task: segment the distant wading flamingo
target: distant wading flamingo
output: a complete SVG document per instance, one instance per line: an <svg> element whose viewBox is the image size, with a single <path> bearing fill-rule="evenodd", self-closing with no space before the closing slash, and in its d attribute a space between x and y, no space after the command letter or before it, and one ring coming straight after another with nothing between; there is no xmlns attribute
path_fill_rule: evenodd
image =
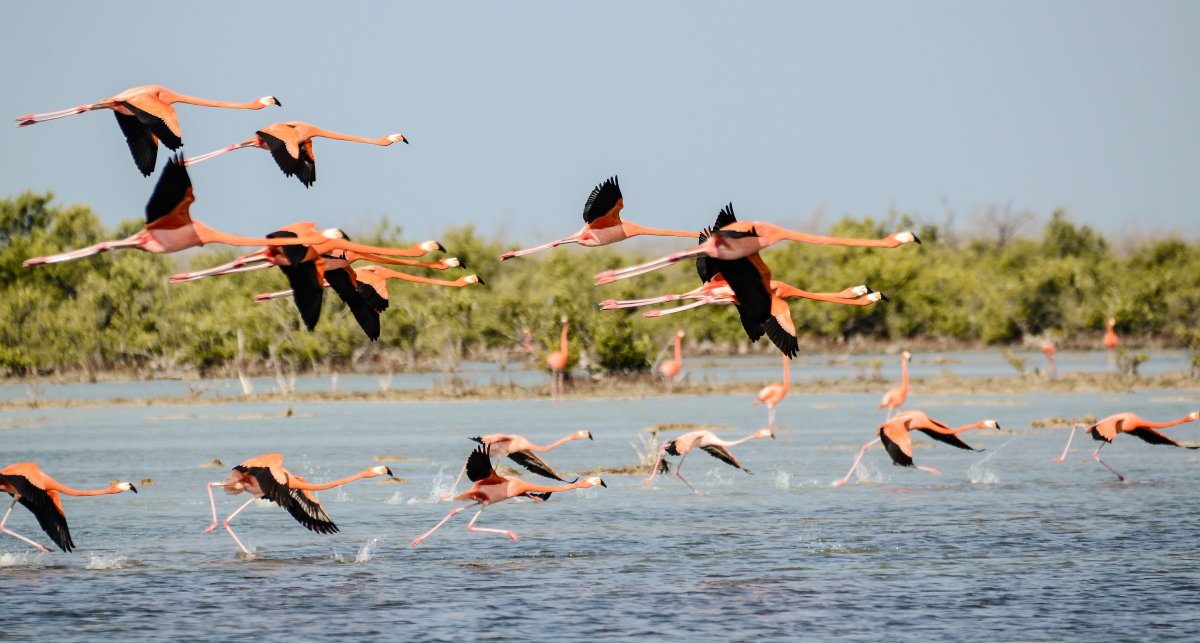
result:
<svg viewBox="0 0 1200 643"><path fill-rule="evenodd" d="M305 122L294 121L271 124L256 132L254 136L242 142L205 154L184 160L184 165L193 165L231 151L248 147L254 147L269 151L277 164L287 177L295 175L306 187L311 187L316 178L312 139L318 137L384 146L389 146L397 142L409 143L403 135L395 134L374 138L347 135L321 129Z"/></svg>
<svg viewBox="0 0 1200 643"><path fill-rule="evenodd" d="M1048 360L1048 374L1051 379L1055 379L1057 375L1056 352L1056 345L1051 341L1048 340L1041 343L1040 348Z"/></svg>
<svg viewBox="0 0 1200 643"><path fill-rule="evenodd" d="M1117 348L1119 341L1118 337L1115 331L1115 325L1116 321L1114 317L1109 317L1106 321L1106 331L1103 338L1103 345L1108 351Z"/></svg>
<svg viewBox="0 0 1200 643"><path fill-rule="evenodd" d="M488 447L490 457L507 457L514 462L534 474L563 482L562 477L534 452L549 451L567 442L586 438L592 441L593 435L588 430L580 430L547 445L536 445L523 436L512 434L490 434L469 439ZM450 491L440 499L447 500L452 497L466 469L465 465L454 482Z"/></svg>
<svg viewBox="0 0 1200 643"><path fill-rule="evenodd" d="M1062 453L1054 462L1063 462L1067 453L1076 430L1083 427L1093 438L1101 443L1091 455L1092 459L1104 466L1117 476L1120 481L1125 481L1125 477L1099 458L1099 453L1103 446L1112 442L1116 436L1123 433L1133 435L1150 444L1171 446L1189 449L1200 449L1200 446L1184 446L1156 430L1170 427L1200 419L1200 411L1189 414L1182 419L1160 423L1151 422L1131 413L1121 413L1110 416L1089 427L1084 424L1077 424L1073 426L1066 445Z"/></svg>
<svg viewBox="0 0 1200 643"><path fill-rule="evenodd" d="M64 110L41 114L28 114L17 118L17 126L22 127L92 111L105 109L112 110L126 140L136 165L144 176L149 176L155 168L158 145L160 141L172 151L183 146L182 133L173 104L180 103L211 107L258 110L270 105L282 106L274 96L267 96L248 103L238 103L201 99L176 93L160 86L147 85L130 89L110 98Z"/></svg>
<svg viewBox="0 0 1200 643"><path fill-rule="evenodd" d="M939 470L914 464L912 457L912 445L909 432L915 430L919 431L936 440L965 450L982 451L982 449L974 449L957 437L958 433L981 428L1000 428L995 420L986 420L956 428L952 428L943 423L931 418L921 411L904 411L888 420L879 428L878 437L862 446L850 469L844 477L835 483L835 487L843 486L858 466L865 452L877 442L882 442L895 466L911 467L933 474L941 475Z"/></svg>
<svg viewBox="0 0 1200 643"><path fill-rule="evenodd" d="M485 507L511 498L522 496L541 501L548 500L551 494L579 488L589 488L597 486L608 487L600 477L583 478L562 486L549 486L532 484L516 478L506 478L497 474L491 465L487 446L479 446L469 457L465 467L466 475L474 484L470 490L459 496L455 500L472 501L472 505L457 507L431 529L413 540L410 545L413 549L454 516L467 509L478 506L480 508L466 526L469 531L496 533L508 536L516 543L519 539L513 531L488 528L480 528L473 526Z"/></svg>
<svg viewBox="0 0 1200 643"><path fill-rule="evenodd" d="M695 238L697 233L685 231L679 231L649 228L624 221L619 217L623 206L623 199L618 183L618 177L614 176L593 189L586 202L583 212L584 227L578 232L570 236L535 247L507 252L500 256L501 261L531 254L561 245L574 243L587 247L594 247L612 244L638 235L688 237Z"/></svg>
<svg viewBox="0 0 1200 643"><path fill-rule="evenodd" d="M13 500L0 523L0 532L16 537L43 552L52 551L28 538L6 528L6 523L16 503L19 502L33 513L42 529L63 552L70 552L75 546L71 537L59 494L75 496L89 496L113 494L129 491L138 492L132 483L126 482L116 482L104 489L92 490L76 490L57 482L41 471L38 465L32 462L23 462L10 465L0 471L0 490L12 496Z"/></svg>
<svg viewBox="0 0 1200 643"><path fill-rule="evenodd" d="M698 447L724 463L751 474L751 472L740 464L728 449L750 440L775 437L771 429L763 429L740 439L732 441L723 440L710 431L697 431L686 433L660 446L656 460L652 467L650 476L643 480L643 483L651 483L658 473L667 473L670 467L665 455L682 456L676 467L675 475L696 494L701 493L685 479L681 476L681 468L686 455L694 448Z"/></svg>
<svg viewBox="0 0 1200 643"><path fill-rule="evenodd" d="M217 527L218 519L212 490L214 486L223 488L228 495L236 495L244 492L253 496L226 518L222 524L244 554L252 555L230 527L231 520L257 499L261 498L276 503L288 511L298 522L311 531L324 534L336 533L338 528L326 513L317 498L310 492L328 489L360 479L393 474L387 466L375 466L353 475L327 483L316 484L308 483L306 479L287 470L282 464L283 455L276 453L251 458L234 467L231 474L225 481L207 483L207 489L212 509L213 522L204 532L209 533Z"/></svg>
<svg viewBox="0 0 1200 643"><path fill-rule="evenodd" d="M887 419L891 419L893 415L906 401L909 385L909 381L908 364L911 360L911 354L907 351L901 352L902 364L902 381L901 386L890 389L885 393L877 407L877 409L887 408Z"/></svg>
<svg viewBox="0 0 1200 643"><path fill-rule="evenodd" d="M568 319L566 315L561 318L562 327L560 341L560 349L549 354L546 359L546 364L552 371L551 394L552 399L558 399L563 396L565 375L564 371L568 362Z"/></svg>
<svg viewBox="0 0 1200 643"><path fill-rule="evenodd" d="M681 342L685 334L681 328L675 333L673 358L660 364L658 369L660 374L666 382L669 389L674 379L679 375L681 368Z"/></svg>
<svg viewBox="0 0 1200 643"><path fill-rule="evenodd" d="M769 384L760 390L755 398L754 405L765 404L768 412L768 428L773 429L775 425L775 415L776 407L786 396L790 389L790 362L786 355L782 358L782 367L783 371L782 382Z"/></svg>

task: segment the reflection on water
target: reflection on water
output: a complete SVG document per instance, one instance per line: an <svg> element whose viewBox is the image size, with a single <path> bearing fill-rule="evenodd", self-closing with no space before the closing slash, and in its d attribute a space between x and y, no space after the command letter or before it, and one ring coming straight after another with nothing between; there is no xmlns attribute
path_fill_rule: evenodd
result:
<svg viewBox="0 0 1200 643"><path fill-rule="evenodd" d="M267 637L558 640L688 637L698 639L807 638L1038 639L1190 638L1200 629L1195 537L1200 531L1200 454L1119 437L1104 458L1133 481L1123 485L1088 457L1093 443L1079 438L1063 464L1052 463L1066 441L1066 429L1027 429L1030 419L1132 410L1151 418L1178 418L1198 407L1191 390L1106 395L911 396L951 425L993 417L1012 433L972 431L969 442L984 453L961 451L917 437L916 462L942 470L942 476L892 467L880 446L867 452L860 480L832 489L880 421L876 394L790 395L779 407L777 440L748 441L733 450L754 475L735 470L698 451L687 459L684 475L704 493L696 496L671 474L644 486L639 475L604 474L609 487L557 494L547 502L505 503L482 512L478 526L515 530L521 542L464 529L472 512L459 515L414 551L407 543L441 519L453 505L440 502L474 444L465 436L512 430L544 443L586 427L596 440L572 442L543 455L558 470L572 476L636 463L635 445L647 426L668 423L729 425L721 434L741 438L766 420L748 395L622 400L290 403L296 413L286 418L281 403L198 408L40 409L5 412L4 461L37 460L49 474L74 487L98 487L114 479L157 481L137 494L63 498L77 551L41 555L0 534L0 586L6 590L2 632L15 639L128 637L228 639L266 631ZM204 486L247 457L280 450L292 470L317 482L363 470L382 456L406 485L365 480L317 494L341 533L311 534L275 505L254 502L232 524L255 557L243 559L223 529L202 533L212 519ZM7 527L45 542L32 515L18 506ZM1199 422L1168 430L1185 443L1200 443ZM217 494L218 512L227 516L245 499Z"/></svg>

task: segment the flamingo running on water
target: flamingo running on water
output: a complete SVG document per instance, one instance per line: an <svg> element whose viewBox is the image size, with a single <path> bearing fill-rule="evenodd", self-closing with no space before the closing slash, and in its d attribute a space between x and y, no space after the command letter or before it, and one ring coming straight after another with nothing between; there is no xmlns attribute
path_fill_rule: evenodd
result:
<svg viewBox="0 0 1200 643"><path fill-rule="evenodd" d="M882 442L895 466L915 468L933 474L941 475L939 470L914 464L912 457L912 445L909 433L914 430L919 431L936 440L964 450L982 451L982 449L974 449L957 437L958 433L981 428L1001 428L995 420L986 420L956 428L952 428L945 424L931 418L921 411L912 410L903 412L885 421L878 431L878 437L862 446L850 469L844 477L835 483L835 487L843 486L858 466L863 456L869 448L877 442Z"/></svg>
<svg viewBox="0 0 1200 643"><path fill-rule="evenodd" d="M1102 442L1091 455L1094 460L1108 469L1117 476L1120 481L1125 481L1125 477L1099 458L1099 452L1107 444L1112 443L1116 436L1123 433L1132 435L1150 444L1171 446L1189 449L1200 449L1200 446L1185 446L1156 430L1175 426L1200 419L1200 410L1177 420L1157 423L1146 420L1132 413L1119 413L1108 417L1090 426L1078 423L1073 426L1066 445L1061 455L1053 461L1061 463L1065 458L1076 430L1083 427L1095 440Z"/></svg>
<svg viewBox="0 0 1200 643"><path fill-rule="evenodd" d="M766 438L775 439L774 433L769 429L762 429L743 438L731 441L723 440L710 431L705 430L686 433L660 446L655 463L651 466L651 475L642 481L650 484L658 473L667 473L670 468L665 455L682 456L676 466L675 475L696 494L701 493L681 475L681 468L686 455L694 448L698 447L724 463L751 474L749 469L744 468L728 449L750 440Z"/></svg>
<svg viewBox="0 0 1200 643"><path fill-rule="evenodd" d="M137 489L130 482L115 482L106 488L94 490L78 490L62 485L45 474L35 462L23 462L10 465L0 471L0 490L12 496L13 500L0 523L0 532L13 536L33 546L42 552L50 552L48 548L24 536L10 530L5 526L14 507L19 502L33 513L42 529L63 552L70 552L75 547L61 503L59 493L74 496L89 496L113 494L129 491L137 493Z"/></svg>

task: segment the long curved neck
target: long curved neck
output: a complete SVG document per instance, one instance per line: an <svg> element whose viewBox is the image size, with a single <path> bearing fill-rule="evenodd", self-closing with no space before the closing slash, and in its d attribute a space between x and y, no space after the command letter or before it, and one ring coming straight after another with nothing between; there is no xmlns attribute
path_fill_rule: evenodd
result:
<svg viewBox="0 0 1200 643"><path fill-rule="evenodd" d="M647 227L625 221L622 227L627 236L630 237L641 235L650 236L664 236L675 237L698 238L699 233L695 232L660 229Z"/></svg>
<svg viewBox="0 0 1200 643"><path fill-rule="evenodd" d="M377 138L369 138L343 134L316 128L312 128L309 133L310 137L322 137L330 139L340 140L378 145L379 146L390 146L393 142L385 136Z"/></svg>
<svg viewBox="0 0 1200 643"><path fill-rule="evenodd" d="M533 492L543 493L548 492L553 493L567 491L573 489L590 487L584 478L574 482L558 486L541 485L527 482L519 479L509 479L510 481L519 483L520 493Z"/></svg>
<svg viewBox="0 0 1200 643"><path fill-rule="evenodd" d="M372 471L368 470L340 479L325 483L315 484L300 481L293 478L288 481L288 486L295 489L315 491L323 490L346 484L366 477L370 477Z"/></svg>
<svg viewBox="0 0 1200 643"><path fill-rule="evenodd" d="M809 234L790 230L770 225L769 230L775 238L772 242L783 239L811 244L849 246L856 247L879 247L890 248L899 245L891 236L882 239L848 238ZM767 226L756 224L759 233L763 234Z"/></svg>
<svg viewBox="0 0 1200 643"><path fill-rule="evenodd" d="M416 276L390 270L382 269L378 272L386 279L394 279L437 286L462 287L466 285L466 282L441 280Z"/></svg>
<svg viewBox="0 0 1200 643"><path fill-rule="evenodd" d="M902 357L902 381L901 388L902 392L907 393L909 384L908 359Z"/></svg>
<svg viewBox="0 0 1200 643"><path fill-rule="evenodd" d="M976 423L967 425L953 429L948 434L956 434L971 430L983 428L988 428L985 422L981 421Z"/></svg>
<svg viewBox="0 0 1200 643"><path fill-rule="evenodd" d="M568 322L564 322L563 325L560 338L560 351L565 355L568 351Z"/></svg>
<svg viewBox="0 0 1200 643"><path fill-rule="evenodd" d="M1143 426L1147 428L1159 429L1160 428L1167 428L1192 421L1191 416L1187 416L1177 420L1159 423L1151 422L1143 420Z"/></svg>
<svg viewBox="0 0 1200 643"><path fill-rule="evenodd" d="M682 337L677 334L675 338L674 347L674 356L673 363L677 369L681 364L681 343Z"/></svg>
<svg viewBox="0 0 1200 643"><path fill-rule="evenodd" d="M726 443L725 446L735 446L753 439L759 438L764 436L759 436L756 432L740 439L730 442Z"/></svg>
<svg viewBox="0 0 1200 643"><path fill-rule="evenodd" d="M843 297L836 293L817 293L803 290L782 282L772 280L772 287L778 296L785 299L798 298L803 298L818 301L850 305L863 305L856 299Z"/></svg>
<svg viewBox="0 0 1200 643"><path fill-rule="evenodd" d="M542 446L538 445L530 444L530 450L537 451L546 451L551 450L575 438L574 434L562 438L550 444Z"/></svg>
<svg viewBox="0 0 1200 643"><path fill-rule="evenodd" d="M243 237L222 232L214 229L202 223L193 220L191 224L201 244L216 243L239 246L269 246L311 245L325 238L319 236L309 237L297 237L265 238Z"/></svg>
<svg viewBox="0 0 1200 643"><path fill-rule="evenodd" d="M783 365L783 385L785 390L790 389L790 360L785 354L782 361Z"/></svg>
<svg viewBox="0 0 1200 643"><path fill-rule="evenodd" d="M240 103L223 101L215 101L184 95L165 89L163 98L168 102L174 103L177 102L200 106L242 109L259 110L266 106L258 100L244 103Z"/></svg>
<svg viewBox="0 0 1200 643"><path fill-rule="evenodd" d="M337 249L367 254L408 257L419 257L429 253L418 245L407 248L393 248L360 244L342 239L326 239L321 244L314 244L322 254Z"/></svg>
<svg viewBox="0 0 1200 643"><path fill-rule="evenodd" d="M51 485L47 485L47 490L53 490L67 495L76 496L89 496L106 495L120 493L124 490L114 485L104 489L90 490L79 490L68 487L59 483L55 482Z"/></svg>

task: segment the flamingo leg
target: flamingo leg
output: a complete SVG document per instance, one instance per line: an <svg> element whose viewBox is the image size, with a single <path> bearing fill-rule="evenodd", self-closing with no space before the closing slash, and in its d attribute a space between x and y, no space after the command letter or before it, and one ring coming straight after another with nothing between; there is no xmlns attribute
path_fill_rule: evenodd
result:
<svg viewBox="0 0 1200 643"><path fill-rule="evenodd" d="M472 505L458 507L450 511L445 518L444 518L432 528L412 541L409 547L414 548L454 516L472 506L475 506L481 503L476 502Z"/></svg>
<svg viewBox="0 0 1200 643"><path fill-rule="evenodd" d="M113 250L138 247L142 244L137 235L120 241L105 241L83 248L63 253L28 259L22 264L26 267L37 265L63 262L78 259Z"/></svg>
<svg viewBox="0 0 1200 643"><path fill-rule="evenodd" d="M679 295L668 295L664 296L640 299L624 300L605 300L600 303L600 308L604 310L611 310L645 306L671 302L683 297Z"/></svg>
<svg viewBox="0 0 1200 643"><path fill-rule="evenodd" d="M263 303L282 298L290 297L294 295L294 291L290 289L288 290L265 293L261 293L255 296L255 303Z"/></svg>
<svg viewBox="0 0 1200 643"><path fill-rule="evenodd" d="M774 428L775 424L775 411L776 409L775 404L767 404L768 418L768 428Z"/></svg>
<svg viewBox="0 0 1200 643"><path fill-rule="evenodd" d="M267 260L265 251L260 251L233 260L225 264L202 270L173 275L168 279L172 283L185 282L205 277L264 268L272 266Z"/></svg>
<svg viewBox="0 0 1200 643"><path fill-rule="evenodd" d="M850 469L845 476L834 484L834 486L839 488L845 485L851 474L853 474L868 449L876 443L881 441L878 437L862 446Z"/></svg>
<svg viewBox="0 0 1200 643"><path fill-rule="evenodd" d="M1109 465L1101 460L1099 456L1099 452L1108 442L1103 442L1092 454L1092 458L1116 475L1120 481L1125 482L1125 477Z"/></svg>
<svg viewBox="0 0 1200 643"><path fill-rule="evenodd" d="M211 487L216 486L223 487L226 485L222 482L213 482L206 485L212 512L212 522L210 526L204 530L204 533L208 533L212 531L217 527L218 521L214 495Z"/></svg>
<svg viewBox="0 0 1200 643"><path fill-rule="evenodd" d="M705 298L694 302L670 308L648 311L642 315L647 318L654 318L676 313L710 304L715 301L710 298Z"/></svg>
<svg viewBox="0 0 1200 643"><path fill-rule="evenodd" d="M453 483L450 491L446 494L442 496L440 500L444 501L448 500L453 497L454 493L466 470L466 465L465 462L463 467Z"/></svg>
<svg viewBox="0 0 1200 643"><path fill-rule="evenodd" d="M480 508L467 525L467 530L475 532L486 532L506 535L511 538L514 542L518 542L518 537L513 531L490 528L485 528L475 527L474 525L484 508Z"/></svg>
<svg viewBox="0 0 1200 643"><path fill-rule="evenodd" d="M24 536L10 530L5 527L7 520L19 498L14 496L13 500L0 523L0 532L13 536L31 545L44 553L49 553L51 550Z"/></svg>
<svg viewBox="0 0 1200 643"><path fill-rule="evenodd" d="M27 114L16 118L17 123L17 127L25 127L34 124L63 118L84 113L98 107L94 105L81 105L76 107L57 111L39 114Z"/></svg>
<svg viewBox="0 0 1200 643"><path fill-rule="evenodd" d="M578 243L578 240L568 238L553 241L545 244L525 249L506 252L499 257L502 261L531 254L556 247L562 245L572 243Z"/></svg>
<svg viewBox="0 0 1200 643"><path fill-rule="evenodd" d="M211 152L194 157L184 159L183 164L185 167L190 166L215 157L225 153L249 146L250 144L243 143L230 145Z"/></svg>
<svg viewBox="0 0 1200 643"><path fill-rule="evenodd" d="M930 473L936 475L941 475L940 471L936 469L919 465L915 465L916 469Z"/></svg>
<svg viewBox="0 0 1200 643"><path fill-rule="evenodd" d="M247 549L234 532L230 526L232 519L257 499L252 497L243 504L223 521L223 525L226 530L238 545L242 552L251 557L252 553Z"/></svg>
<svg viewBox="0 0 1200 643"><path fill-rule="evenodd" d="M687 455L690 451L684 453L679 462L676 466L675 475L691 489L696 495L701 495L701 492L697 489L681 475L681 467Z"/></svg>
<svg viewBox="0 0 1200 643"><path fill-rule="evenodd" d="M1073 426L1068 438L1068 440L1061 455L1057 458L1052 461L1062 463L1063 462L1067 454L1077 427Z"/></svg>
<svg viewBox="0 0 1200 643"><path fill-rule="evenodd" d="M621 269L613 269L604 271L595 275L596 285L602 285L648 273L678 262L700 256L705 254L705 249L697 248L692 250L671 254L657 260Z"/></svg>
<svg viewBox="0 0 1200 643"><path fill-rule="evenodd" d="M651 483L656 476L659 470L659 466L662 460L665 456L664 448L660 447L656 458L652 466L650 475L642 481L645 484Z"/></svg>

